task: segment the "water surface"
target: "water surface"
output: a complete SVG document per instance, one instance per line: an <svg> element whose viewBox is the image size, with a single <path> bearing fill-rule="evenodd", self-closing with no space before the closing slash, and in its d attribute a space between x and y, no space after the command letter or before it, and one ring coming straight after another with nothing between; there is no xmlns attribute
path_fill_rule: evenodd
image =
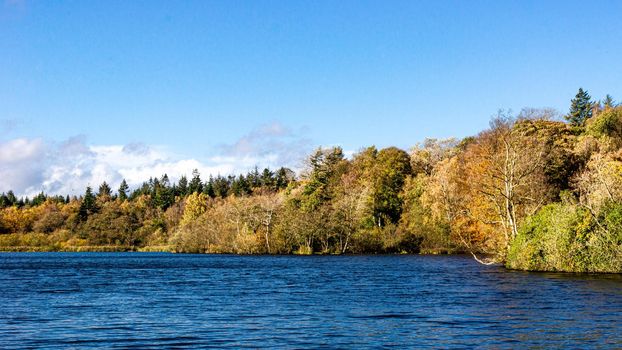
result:
<svg viewBox="0 0 622 350"><path fill-rule="evenodd" d="M2 253L0 259L0 348L199 348L216 347L359 348L363 347L522 348L622 348L622 279L616 275L578 275L514 272L498 267L483 266L464 256L257 256L179 255L159 253Z"/></svg>

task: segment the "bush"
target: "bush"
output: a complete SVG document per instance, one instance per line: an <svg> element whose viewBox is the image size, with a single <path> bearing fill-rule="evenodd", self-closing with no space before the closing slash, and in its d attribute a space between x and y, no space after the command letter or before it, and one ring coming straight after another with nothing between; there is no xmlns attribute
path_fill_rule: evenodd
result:
<svg viewBox="0 0 622 350"><path fill-rule="evenodd" d="M542 271L595 272L622 272L622 204L611 204L601 211L597 221L588 210L569 204L554 203L544 207L531 217L527 221L520 229L518 234L511 244L506 263L508 268L516 269Z"/></svg>

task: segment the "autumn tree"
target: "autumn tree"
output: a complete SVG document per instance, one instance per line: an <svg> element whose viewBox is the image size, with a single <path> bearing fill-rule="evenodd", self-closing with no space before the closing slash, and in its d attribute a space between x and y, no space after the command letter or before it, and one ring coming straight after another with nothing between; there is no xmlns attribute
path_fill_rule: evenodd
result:
<svg viewBox="0 0 622 350"><path fill-rule="evenodd" d="M35 232L46 233L51 233L60 228L65 224L66 217L63 213L59 208L59 204L56 203L51 200L47 200L38 210L36 215L36 219L33 225L33 229Z"/></svg>
<svg viewBox="0 0 622 350"><path fill-rule="evenodd" d="M333 209L330 223L331 231L335 233L335 242L337 246L336 251L341 254L347 253L351 247L352 241L357 232L363 224L364 218L369 215L370 207L368 204L371 193L371 188L365 184L360 184L354 173L350 171L341 177L340 191L333 202L332 209Z"/></svg>
<svg viewBox="0 0 622 350"><path fill-rule="evenodd" d="M546 187L541 186L544 182L544 173L545 155L547 151L546 144L539 139L535 130L530 127L531 120L519 121L501 114L492 120L490 129L480 133L473 143L469 145L461 156L461 164L464 174L458 187L466 189L463 194L467 200L461 214L478 226L477 231L483 233L480 248L495 255L495 260L504 260L510 243L516 237L520 224L525 217L534 213L548 200Z"/></svg>
<svg viewBox="0 0 622 350"><path fill-rule="evenodd" d="M439 162L453 155L457 149L458 142L455 138L443 139L437 139L427 138L421 143L419 143L411 149L411 163L412 173L416 175L422 173L429 176L431 175L434 169Z"/></svg>

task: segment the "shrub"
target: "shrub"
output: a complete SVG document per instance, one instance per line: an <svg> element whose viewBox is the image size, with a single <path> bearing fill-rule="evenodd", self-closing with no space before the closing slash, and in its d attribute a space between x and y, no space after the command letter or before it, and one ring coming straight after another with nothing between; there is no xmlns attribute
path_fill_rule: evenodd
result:
<svg viewBox="0 0 622 350"><path fill-rule="evenodd" d="M518 234L511 244L508 254L506 264L508 268L516 269L542 271L597 272L622 272L622 204L608 204L596 218L586 209L570 204L555 203L544 207L531 217L527 221L520 229Z"/></svg>

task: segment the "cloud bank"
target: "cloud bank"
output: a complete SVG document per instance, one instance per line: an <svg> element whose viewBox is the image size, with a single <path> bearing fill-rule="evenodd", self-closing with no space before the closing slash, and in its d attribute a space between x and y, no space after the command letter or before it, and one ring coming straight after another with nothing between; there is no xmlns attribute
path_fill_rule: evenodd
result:
<svg viewBox="0 0 622 350"><path fill-rule="evenodd" d="M204 180L210 175L225 175L246 172L255 166L275 168L282 166L286 166L297 170L303 158L310 150L310 140L278 123L272 123L258 127L231 144L220 145L211 157L204 159L191 158L178 156L163 146L132 143L121 145L89 145L84 137L73 137L61 142L53 142L38 138L16 138L0 143L0 193L12 190L19 195L33 196L42 191L49 194L71 195L83 193L86 186L98 187L104 180L116 188L123 178L134 188L151 177L158 177L166 173L174 182L182 175L190 175L193 169L198 169Z"/></svg>

